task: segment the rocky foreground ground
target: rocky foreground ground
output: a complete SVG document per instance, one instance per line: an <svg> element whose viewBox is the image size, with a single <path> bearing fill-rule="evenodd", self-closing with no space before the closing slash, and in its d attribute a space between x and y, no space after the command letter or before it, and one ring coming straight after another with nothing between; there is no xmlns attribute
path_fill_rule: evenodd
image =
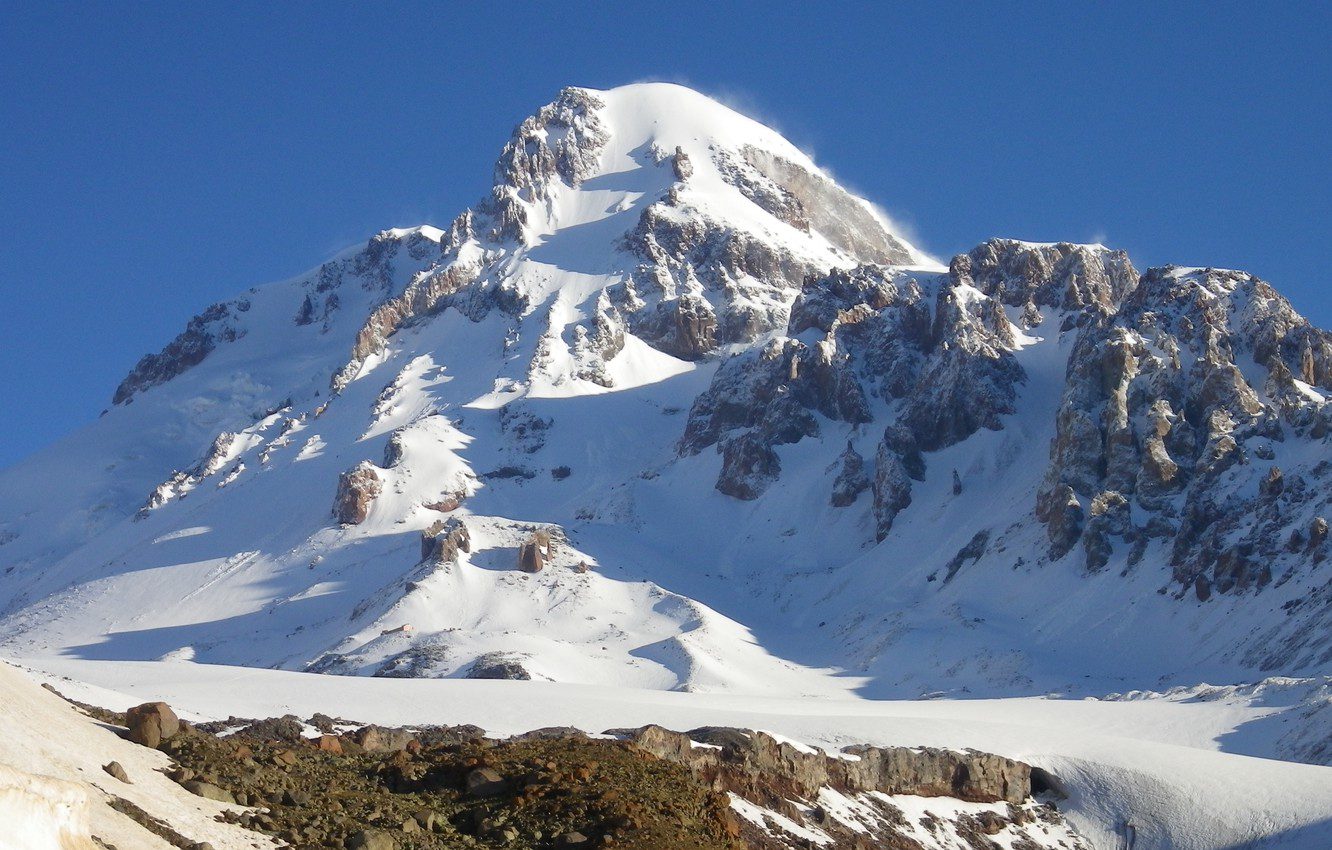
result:
<svg viewBox="0 0 1332 850"><path fill-rule="evenodd" d="M160 750L172 760L165 774L195 795L226 804L218 819L300 849L422 850L437 848L809 848L936 848L1037 850L1048 847L1085 848L1049 801L1057 797L1058 780L1021 762L975 751L858 747L830 755L756 731L709 727L682 733L651 726L590 736L571 728L547 728L496 741L475 726L404 728L366 726L322 715L189 724L161 702L142 704L122 714L84 705L80 708L137 744ZM114 795L111 804L175 847L206 850L212 845L194 840ZM135 781L117 762L103 768L122 783Z"/></svg>

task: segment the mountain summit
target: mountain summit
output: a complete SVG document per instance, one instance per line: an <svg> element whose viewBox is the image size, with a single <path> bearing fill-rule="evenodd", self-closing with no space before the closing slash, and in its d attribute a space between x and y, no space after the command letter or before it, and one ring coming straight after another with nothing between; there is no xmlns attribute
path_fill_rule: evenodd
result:
<svg viewBox="0 0 1332 850"><path fill-rule="evenodd" d="M1124 253L1100 246L991 240L941 267L777 133L685 87L646 83L603 92L571 87L517 126L497 160L492 190L448 226L387 230L305 274L209 307L126 377L102 419L0 475L0 649L8 654L201 661L376 676L525 678L771 694L1096 693L1201 681L1332 672L1331 594L1326 575L1332 337L1308 324L1269 284L1239 271L1169 267L1138 272Z"/></svg>

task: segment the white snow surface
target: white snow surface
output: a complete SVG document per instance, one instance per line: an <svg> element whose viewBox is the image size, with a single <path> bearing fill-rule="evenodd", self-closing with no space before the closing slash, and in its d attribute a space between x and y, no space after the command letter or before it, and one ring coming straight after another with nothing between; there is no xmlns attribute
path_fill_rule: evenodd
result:
<svg viewBox="0 0 1332 850"><path fill-rule="evenodd" d="M230 807L192 794L160 772L171 764L166 754L126 741L61 698L41 688L33 676L0 661L0 807L0 850L93 850L92 835L125 850L171 850L172 845L107 805L112 796L126 799L193 841L210 843L218 850L249 850L275 846L266 836L214 820L214 816ZM105 772L102 765L118 761L132 782L124 783Z"/></svg>
<svg viewBox="0 0 1332 850"><path fill-rule="evenodd" d="M1019 336L1016 356L1027 376L1013 416L935 454L889 538L875 546L869 493L845 509L828 505L837 455L848 442L872 458L889 407L877 400L876 423L859 427L819 417L820 437L778 447L782 479L758 500L741 503L714 490L721 459L711 450L682 458L675 450L692 400L706 388L720 360L681 361L628 333L597 384L581 373L576 341L609 292L641 263L621 243L647 206L676 190L679 214L722 223L825 269L859 263L815 230L803 231L770 215L724 179L714 157L751 146L821 174L807 156L769 129L679 85L643 84L596 93L609 139L581 184L554 181L541 199L524 200L526 244L463 243L447 261L482 269L471 289L502 287L527 305L520 315L493 309L477 320L452 307L405 325L356 367L339 393L330 390L370 312L434 268L447 232L431 225L388 232L400 247L378 270L341 272L337 307L300 326L293 321L331 266L245 293L228 320L237 332L192 367L0 474L0 654L139 698L163 698L205 716L327 712L383 722L476 722L497 733L562 723L593 729L655 721L673 728L730 724L769 729L818 747L861 742L976 747L1045 765L1069 784L1075 825L1108 848L1115 821L1141 818L1139 847L1224 848L1265 837L1313 848L1332 813L1330 769L1269 759L1315 760L1330 727L1326 681L1260 686L1232 649L1283 614L1296 586L1202 604L1158 594L1170 571L1159 543L1130 571L1122 553L1096 576L1061 561L1038 568L1018 556L1046 546L1030 502L1045 469L1071 343L1055 315ZM365 461L379 466L395 433L402 448L363 524L340 526L330 514L339 475ZM453 494L473 545L452 564L421 564L419 536ZM537 527L563 531L555 562L536 575L515 571L517 547ZM461 682L479 659L498 656L521 664L536 682ZM982 526L995 544L946 583L933 578ZM914 248L906 271L927 289L940 285L942 267ZM687 153L695 173L681 184L655 154ZM738 298L773 298L750 280L729 281ZM1202 698L1202 681L1233 688L1222 698ZM1140 696L1111 702L1074 699L1115 692ZM301 674L311 665L364 678ZM393 680L410 662L423 681ZM1005 698L903 700L921 696Z"/></svg>

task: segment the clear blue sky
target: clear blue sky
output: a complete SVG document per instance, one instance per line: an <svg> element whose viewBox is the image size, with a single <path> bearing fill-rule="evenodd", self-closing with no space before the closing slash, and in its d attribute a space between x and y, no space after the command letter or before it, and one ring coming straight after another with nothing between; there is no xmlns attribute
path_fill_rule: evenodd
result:
<svg viewBox="0 0 1332 850"><path fill-rule="evenodd" d="M292 275L385 227L446 222L486 191L495 155L515 124L567 84L607 87L643 79L677 80L723 98L782 130L848 184L911 225L923 247L944 258L991 236L1101 241L1129 250L1140 267L1167 262L1245 268L1271 280L1317 323L1332 324L1327 255L1332 191L1332 16L1326 3L1118 4L938 4L630 3L190 3L6 3L0 44L0 466L95 418L137 357L164 344L200 308L254 285Z"/></svg>

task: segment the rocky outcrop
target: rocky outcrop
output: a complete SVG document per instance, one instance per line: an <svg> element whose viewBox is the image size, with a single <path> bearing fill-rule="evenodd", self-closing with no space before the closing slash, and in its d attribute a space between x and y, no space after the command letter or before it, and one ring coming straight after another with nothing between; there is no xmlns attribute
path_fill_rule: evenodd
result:
<svg viewBox="0 0 1332 850"><path fill-rule="evenodd" d="M522 571L531 573L540 572L548 564L555 554L554 544L550 532L539 529L532 532L528 539L519 545L517 560L517 568Z"/></svg>
<svg viewBox="0 0 1332 850"><path fill-rule="evenodd" d="M722 467L715 487L721 493L746 501L758 498L780 475L780 459L770 446L766 445L760 436L750 431L734 437L728 437L720 444Z"/></svg>
<svg viewBox="0 0 1332 850"><path fill-rule="evenodd" d="M467 670L466 677L470 679L528 680L532 679L532 675L523 664L521 658L508 653L494 652L478 657Z"/></svg>
<svg viewBox="0 0 1332 850"><path fill-rule="evenodd" d="M678 318L671 316L672 306L659 313L654 305L686 295L707 299L716 325L711 331L713 348L726 344L752 342L760 336L786 326L790 298L798 291L802 280L817 269L782 246L716 220L696 208L677 208L672 197L644 208L637 226L622 239L623 248L643 260L627 281L608 290L617 309L628 318L631 328L642 322L645 340L659 339L676 350L692 354L707 338L706 310L695 301ZM672 330L682 321L688 329L685 334ZM695 339L695 344L682 344L681 337ZM688 328L688 324L702 322L701 327Z"/></svg>
<svg viewBox="0 0 1332 850"><path fill-rule="evenodd" d="M1101 312L1114 311L1138 283L1138 275L1125 252L1106 249L1100 246L1077 245L1069 243L1035 244L1003 239L992 239L953 260L949 275L963 277L979 291L1007 306L1032 310L1027 313L1029 323L1038 318L1040 309L1076 312L1086 309Z"/></svg>
<svg viewBox="0 0 1332 850"><path fill-rule="evenodd" d="M242 316L250 310L250 300L241 298L230 302L215 304L190 320L185 330L157 354L145 355L116 389L112 402L117 405L130 402L136 394L172 379L200 363L220 344L234 341L245 334Z"/></svg>
<svg viewBox="0 0 1332 850"><path fill-rule="evenodd" d="M839 458L838 473L834 481L830 502L833 507L847 507L854 503L861 493L870 488L871 482L865 468L864 460L848 441L847 447Z"/></svg>
<svg viewBox="0 0 1332 850"><path fill-rule="evenodd" d="M856 793L872 791L928 797L943 796L977 802L1003 801L1020 804L1031 795L1031 766L988 753L921 748L850 747L843 751L855 759L839 758L792 745L765 734L747 730L706 728L686 733L672 732L656 725L633 730L613 731L636 747L659 757L685 765L719 791L732 791L752 800L781 796L813 799L824 786L843 792Z"/></svg>
<svg viewBox="0 0 1332 850"><path fill-rule="evenodd" d="M527 205L548 199L553 181L560 180L570 186L577 186L591 173L609 136L598 114L603 102L589 90L570 87L562 90L555 100L519 124L496 162L492 195L478 210L493 222L489 237L496 241L524 242L526 238Z"/></svg>
<svg viewBox="0 0 1332 850"><path fill-rule="evenodd" d="M859 423L869 420L868 405L861 388L851 372L847 358L827 343L808 347L794 338L769 344L756 354L731 358L718 369L708 390L694 400L678 451L691 455L716 444L724 457L716 489L743 499L757 498L780 474L780 465L773 446L793 443L820 432L815 412L831 420Z"/></svg>
<svg viewBox="0 0 1332 850"><path fill-rule="evenodd" d="M332 513L339 523L351 525L359 524L365 521L369 514L371 506L382 490L383 484L377 467L367 461L363 461L354 468L340 475Z"/></svg>
<svg viewBox="0 0 1332 850"><path fill-rule="evenodd" d="M470 532L464 522L459 517L450 517L446 519L437 520L421 532L421 561L431 563L444 563L456 561L460 552L471 552Z"/></svg>
<svg viewBox="0 0 1332 850"><path fill-rule="evenodd" d="M907 467L900 454L885 441L880 443L876 457L876 468L873 486L873 513L876 531L876 539L883 540L888 534L898 513L911 504L911 481Z"/></svg>
<svg viewBox="0 0 1332 850"><path fill-rule="evenodd" d="M652 309L634 315L633 332L646 342L661 351L684 360L695 361L707 355L716 348L717 326L716 315L710 303L699 295L686 293L676 298L660 302Z"/></svg>
<svg viewBox="0 0 1332 850"><path fill-rule="evenodd" d="M367 358L383 351L389 337L405 325L438 313L450 304L450 298L476 279L480 270L472 264L457 262L417 275L400 295L385 301L372 311L358 332L347 363L331 377L330 386L335 393L340 392L356 377Z"/></svg>
<svg viewBox="0 0 1332 850"><path fill-rule="evenodd" d="M1311 327L1267 284L1250 275L1230 271L1164 268L1148 270L1111 313L1118 287L1103 282L1084 292L1091 294L1070 358L1045 480L1037 498L1036 517L1048 526L1051 559L1063 558L1081 540L1087 571L1100 571L1118 554L1132 567L1152 539L1166 538L1176 595L1201 598L1262 588L1272 581L1274 562L1287 557L1283 549L1308 497L1273 460L1287 435L1313 437L1321 432L1325 406L1316 394L1299 388L1296 373L1325 383L1329 336ZM1258 372L1240 367L1251 361Z"/></svg>
<svg viewBox="0 0 1332 850"><path fill-rule="evenodd" d="M206 479L226 469L247 446L241 435L225 431L216 436L209 448L195 464L187 469L175 471L167 480L157 486L136 514L136 519L143 519L151 512L176 499L182 498Z"/></svg>

